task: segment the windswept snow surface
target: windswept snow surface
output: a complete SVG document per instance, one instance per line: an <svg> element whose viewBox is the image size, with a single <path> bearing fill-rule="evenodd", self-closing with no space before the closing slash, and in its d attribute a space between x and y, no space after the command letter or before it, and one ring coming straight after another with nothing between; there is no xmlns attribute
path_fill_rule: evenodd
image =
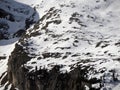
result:
<svg viewBox="0 0 120 90"><path fill-rule="evenodd" d="M39 67L44 68L44 67L50 70L56 65L62 65L61 72L63 72L67 70L69 72L79 65L83 68L89 66L88 71L88 79L95 78L93 77L100 78L104 75L107 79L105 88L109 89L111 88L114 90L119 90L119 82L116 83L118 84L113 84L114 82L110 83L112 79L112 75L111 74L109 75L110 71L114 69L117 74L118 81L119 79L120 81L120 62L119 64L120 56L120 24L120 4L119 6L120 0L40 0L36 0L35 3L31 1L32 2L28 4L36 8L36 9L39 13L41 17L46 14L51 7L55 7L53 9L57 10L57 13L49 18L45 18L41 23L39 26L39 28L34 31L32 31L32 33L39 31L40 35L33 37L30 38L24 41L30 46L24 47L25 51L30 53L29 56L34 57L30 61L26 63L26 67L27 66L33 67L29 70L31 71L34 70L37 65L38 69ZM57 25L53 23L48 25L49 26L45 29L41 28L48 22L53 21L56 20L61 20L61 24ZM34 30L34 26L27 32L28 36L30 34L32 29ZM30 1L28 0L22 0L19 2L27 3ZM52 13L52 11L49 12ZM47 57L44 56L47 55ZM96 86L98 85L93 85Z"/></svg>
<svg viewBox="0 0 120 90"><path fill-rule="evenodd" d="M83 68L89 66L88 71L88 79L94 78L95 77L100 79L102 75L106 77L105 86L101 90L107 89L108 90L112 89L113 90L120 90L120 57L120 25L120 0L31 0L14 0L22 3L27 4L35 8L38 12L41 18L43 16L47 13L50 8L54 7L53 9L57 9L57 13L49 18L45 18L41 23L39 27L40 28L33 31L32 30L33 33L37 31L41 34L40 35L26 39L24 41L30 45L23 48L28 52L29 52L29 56L34 57L30 61L26 63L26 67L27 66L33 67L29 70L31 71L34 70L37 65L38 69L39 67L44 68L44 67L50 70L56 65L62 65L61 72L65 72L66 70L69 72L79 65ZM55 20L61 20L61 24L55 24L53 23L49 24L47 28L45 29L42 28L46 23L50 21L54 21ZM115 74L117 74L118 82L116 82L112 81L112 76L110 72L111 70L115 70ZM27 35L31 33L31 29L34 29L34 27L32 28L27 31ZM44 57L46 54L48 57ZM95 88L98 85L94 85Z"/></svg>
<svg viewBox="0 0 120 90"><path fill-rule="evenodd" d="M90 0L69 0L65 1L61 0L50 0L52 1L43 0L42 2L38 1L38 8L41 15L41 18L51 7L55 7L55 9L58 9L58 13L60 17L57 17L57 19L54 15L53 17L49 19L43 20L41 27L38 29L34 31L38 31L37 30L43 35L35 36L37 37L32 37L28 40L28 43L33 43L29 46L29 52L32 54L38 55L38 56L45 52L59 52L65 54L69 52L73 53L70 55L78 54L78 57L74 57L70 56L64 60L59 58L59 61L51 59L50 60L49 62L52 62L56 64L65 64L68 71L70 71L69 67L68 66L72 64L74 64L82 60L90 59L92 64L93 60L94 62L93 64L97 63L96 68L98 67L98 69L103 66L103 67L108 65L107 69L109 66L109 64L113 63L113 68L114 66L114 62L116 67L116 63L119 64L119 62L115 59L119 59L120 49L119 45L120 39L119 41L120 35L119 36L120 30L120 25L119 27L120 18L119 13L120 15L120 7L118 4L120 1L118 0ZM54 20L60 20L63 22L58 25L54 24L50 24L47 28L48 32L46 35L46 32L43 28L41 31L41 28L46 22ZM44 60L37 61L38 60L35 58L31 60L35 61L40 65L42 64L47 66L48 62L44 59ZM99 63L104 61L105 59L106 63L100 64L102 66L99 66ZM73 13L77 15L73 16L73 20L71 22L70 19L72 17ZM60 49L63 47L70 47L70 49ZM58 36L57 38L53 38L52 35L54 35ZM27 4L27 0L23 2ZM75 21L76 18L79 22ZM48 39L45 42L44 39ZM53 44L56 42L58 44ZM29 31L26 33L29 34ZM32 48L34 49L32 51L31 47ZM65 63L65 62L69 62L70 63ZM70 61L74 60L74 62ZM90 62L87 63L90 64ZM45 63L42 62L47 62ZM111 66L110 69L112 68Z"/></svg>

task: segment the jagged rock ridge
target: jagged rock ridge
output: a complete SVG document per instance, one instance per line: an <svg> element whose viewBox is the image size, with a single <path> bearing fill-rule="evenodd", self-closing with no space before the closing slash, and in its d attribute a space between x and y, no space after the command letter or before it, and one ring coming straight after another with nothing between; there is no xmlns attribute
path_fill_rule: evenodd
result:
<svg viewBox="0 0 120 90"><path fill-rule="evenodd" d="M114 90L119 90L119 64L120 66L119 59L119 36L120 38L119 31L119 24L118 24L120 20L119 15L120 10L119 9L119 0L88 0L69 0L65 1L61 0L53 0L49 1L38 1L36 8L40 13L41 17L39 21L32 27L28 29L26 33L19 41L16 45L16 47L9 59L8 66L8 78L10 83L12 83L12 88L18 88L21 90L79 90L100 89L102 90L110 88ZM113 82L118 84L115 85L114 86Z"/></svg>

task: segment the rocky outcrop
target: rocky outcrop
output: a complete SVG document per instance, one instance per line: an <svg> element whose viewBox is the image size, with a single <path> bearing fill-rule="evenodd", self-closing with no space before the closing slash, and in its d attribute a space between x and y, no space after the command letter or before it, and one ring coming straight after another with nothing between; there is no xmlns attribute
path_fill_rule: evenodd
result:
<svg viewBox="0 0 120 90"><path fill-rule="evenodd" d="M36 66L35 70L31 71L28 70L33 67L26 67L24 64L28 62L32 57L28 56L28 53L26 53L21 45L17 44L14 50L9 58L8 67L8 80L12 85L11 90L15 90L15 88L19 88L19 90L86 90L86 87L90 88L90 90L99 90L101 86L96 89L97 88L92 88L92 84L99 83L100 85L101 80L99 80L95 78L88 80L87 77L87 68L81 69L82 67L79 66L71 71L72 72L67 72L67 71L63 73L60 70L60 68L63 66L58 65L54 66L49 72L46 68L41 68L40 66L39 70ZM45 58L49 57L53 57L48 55L52 55L53 54L48 54L44 55Z"/></svg>
<svg viewBox="0 0 120 90"><path fill-rule="evenodd" d="M52 42L55 44L56 44L61 41L67 42L71 38L66 38L65 40L63 35L56 34L48 29L50 25L55 24L53 25L58 25L62 23L62 21L60 17L61 10L57 9L54 7L53 7L48 10L48 11L39 21L39 22L34 25L33 29L28 30L26 34L19 40L19 44L16 44L15 48L10 57L9 56L8 69L8 77L9 83L12 83L12 87L11 90L14 90L14 88L19 88L19 90L86 90L86 87L91 88L89 89L94 90L94 88L92 88L92 84L96 83L100 83L100 80L95 79L97 78L89 79L88 81L87 76L88 71L86 68L82 69L83 68L79 65L75 68L74 68L69 72L61 72L60 69L64 66L60 65L53 65L51 70L49 70L46 68L36 67L34 70L30 71L31 68L34 68L32 67L24 65L33 58L39 56L38 59L38 60L42 60L52 58L56 58L54 59L59 60L59 58L62 58L63 60L69 57L69 56L73 53L64 51L72 48L67 46L60 47L56 47L56 49L60 49L59 48L63 51L62 53L58 52L44 52L40 55L38 55L34 53L31 54L31 50L30 52L29 49L34 50L32 51L36 50L35 47L29 48L30 45L35 43L29 41L30 38L40 36L46 34L49 38L48 38L44 39L44 42L48 42L49 39L50 38L51 38L56 41L57 39L57 42ZM73 58L80 55L75 54L71 57ZM73 20L75 16L73 14L71 20ZM65 32L69 34L73 32ZM70 68L72 68L72 65L69 65ZM78 43L79 42L75 39L77 41L74 41ZM32 62L32 63L36 63L37 61L36 62ZM42 31L44 32L46 33L42 33ZM74 46L77 47L77 45ZM41 29L41 33L40 31Z"/></svg>
<svg viewBox="0 0 120 90"><path fill-rule="evenodd" d="M8 71L8 78L10 82L11 83L15 86L18 85L24 81L21 81L24 75L24 72L22 70L21 65L25 65L23 64L26 63L29 59L30 61L30 56L29 58L25 52L24 52L22 47L16 44L16 48L15 49L13 53L12 51L12 56L9 57L8 68L9 66Z"/></svg>
<svg viewBox="0 0 120 90"><path fill-rule="evenodd" d="M23 51L22 47L16 44L16 48L15 49L13 53L12 51L12 55L9 60L8 65L8 79L11 84L12 82L12 86L11 90L14 90L15 87L19 88L19 90L86 90L86 86L90 88L90 90L97 90L93 88L92 89L92 84L100 82L100 80L95 79L87 80L85 76L86 76L87 70L84 69L84 70L79 67L79 66L72 71L68 73L67 74L67 70L65 73L61 73L60 70L61 66L57 65L51 70L49 71L46 69L45 68L41 69L42 68L38 69L37 66L34 71L29 72L29 68L32 68L30 67L25 67L24 64L25 63L30 60L30 57Z"/></svg>
<svg viewBox="0 0 120 90"><path fill-rule="evenodd" d="M100 90L101 88L105 89L107 88L104 84L113 86L113 82L119 83L120 80L117 77L117 72L119 72L119 65L120 65L118 56L120 52L119 49L119 38L120 36L115 33L112 36L113 31L108 27L110 22L115 22L114 18L104 17L99 15L95 13L102 10L101 5L104 4L106 5L107 1L106 0L98 1L90 1L84 2L85 6L84 7L83 2L77 3L73 0L63 1L54 0L52 1L58 5L50 5L49 8L43 8L46 10L43 10L44 14L38 22L34 26L27 30L23 36L22 34L24 33L22 29L14 34L15 37L22 35L21 39L17 43L14 50L9 58L8 67L8 80L12 85L11 90L17 88L20 90L89 90L87 89L94 90ZM28 18L25 22L31 24L34 22L29 22L31 19ZM43 1L41 5L45 6L47 2ZM111 50L112 47L115 47L115 50ZM106 15L109 14L105 11ZM30 17L33 18L34 14ZM112 2L108 2L109 5ZM111 68L110 65L114 65ZM89 3L90 2L90 5L86 5ZM94 2L95 6L92 5ZM28 25L26 28L30 27ZM115 28L117 27L113 27L113 29ZM116 57L118 60L117 62ZM107 29L109 30L104 30Z"/></svg>

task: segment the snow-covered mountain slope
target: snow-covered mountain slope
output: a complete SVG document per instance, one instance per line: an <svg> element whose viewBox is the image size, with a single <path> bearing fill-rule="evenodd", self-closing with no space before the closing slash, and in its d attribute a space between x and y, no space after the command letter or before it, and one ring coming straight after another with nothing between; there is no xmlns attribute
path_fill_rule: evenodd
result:
<svg viewBox="0 0 120 90"><path fill-rule="evenodd" d="M0 90L3 90L4 86L3 88L1 85L2 84L5 82L4 79L5 78L7 74L7 70L8 66L7 65L9 56L10 56L12 51L13 51L15 47L15 43L18 41L20 36L24 33L27 28L29 28L29 26L36 22L39 17L39 16L35 9L30 6L23 3L18 2L14 0L0 0L0 85ZM6 85L8 82L5 84Z"/></svg>
<svg viewBox="0 0 120 90"><path fill-rule="evenodd" d="M74 0L61 1L63 0L51 0L49 4L48 5L47 1L43 1L40 5L43 4L43 9L39 11L45 10L41 13L46 13L35 26L31 28L27 31L26 36L31 36L28 38L23 38L24 41L21 43L20 41L18 44L23 46L26 52L29 53L29 56L34 57L35 54L35 58L32 58L26 65L31 66L32 61L33 62L37 62L33 66L41 66L50 69L55 65L63 64L63 68L60 69L69 71L71 70L70 68L77 65L77 63L83 66L90 65L90 64L95 66L98 70L104 67L108 69L115 69L114 65L118 64L119 65L118 61L120 52L119 49L119 39L120 35L117 33L120 33L119 27L120 29L119 23L120 19L119 16L120 10L118 5L119 1L119 0L112 1L97 0L99 1L91 0L87 1L83 0L79 1L79 0L72 1ZM108 66L112 63L114 67L106 67ZM33 36L31 35L35 33L39 35L37 35ZM84 64L84 60L90 62L88 62ZM24 44L29 44L25 47ZM33 67L31 70L34 69ZM53 4L56 3L55 5ZM23 45L21 44L24 43ZM107 63L102 63L105 62Z"/></svg>
<svg viewBox="0 0 120 90"><path fill-rule="evenodd" d="M61 0L44 0L42 1L36 1L37 5L36 7L37 11L39 11L41 18L37 24L29 29L26 34L25 38L23 37L18 44L23 47L25 52L29 54L29 56L33 58L24 65L27 67L31 67L30 70L31 71L35 70L36 67L46 68L50 71L55 65L59 65L61 66L60 71L63 72L70 71L79 66L84 69L84 68L88 67L87 70L88 70L87 77L89 79L94 78L98 78L99 80L102 76L107 75L106 76L106 78L111 77L113 77L105 74L108 74L115 70L118 76L118 81L119 79L120 70L119 64L120 66L119 59L120 49L119 44L120 46L120 39L119 41L120 35L119 36L120 31L120 27L119 25L120 19L120 15L119 17L120 11L119 0L69 0L65 1ZM116 88L116 85L110 85L110 88ZM113 79L111 79L106 83L106 86L109 82ZM23 2L27 4L27 1ZM114 90L118 90L120 89L116 89Z"/></svg>
<svg viewBox="0 0 120 90"><path fill-rule="evenodd" d="M120 15L119 17L120 11L119 0L63 0L38 0L34 1L26 0L15 0L17 1L29 5L37 10L40 16L40 20L33 26L27 30L26 35L21 38L17 44L18 46L22 47L23 51L21 49L18 54L22 53L23 52L27 53L28 57L30 57L30 61L23 61L20 66L21 67L29 68L29 72L33 72L37 69L47 69L48 71L52 70L54 66L59 65L60 67L60 72L63 73L70 72L74 71L75 68L79 67L86 72L86 76L83 76L88 80L90 80L94 78L100 79L103 85L102 85L101 90L107 89L118 90L120 89L120 62L119 64L120 56L120 34L119 36L120 30L120 25L119 27L120 19ZM17 58L13 56L14 55L16 55L14 51L13 53L9 61L16 62L20 62L15 59ZM92 87L99 88L102 84L97 83L92 85ZM17 67L19 66L11 65L10 66L11 62L9 62L10 72L12 72L12 70L13 66ZM16 84L17 80L12 83L16 86Z"/></svg>

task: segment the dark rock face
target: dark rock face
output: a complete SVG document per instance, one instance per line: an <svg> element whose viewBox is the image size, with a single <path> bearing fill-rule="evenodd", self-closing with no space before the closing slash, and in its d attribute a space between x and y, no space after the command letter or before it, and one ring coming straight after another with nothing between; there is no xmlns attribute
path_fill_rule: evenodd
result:
<svg viewBox="0 0 120 90"><path fill-rule="evenodd" d="M13 53L12 51L12 55L9 60L8 65L8 79L11 84L12 82L13 88L12 86L11 90L14 90L15 87L19 88L21 90L86 90L85 87L86 84L92 90L94 90L91 85L94 83L100 82L100 80L95 80L97 79L91 80L89 80L85 79L86 70L82 70L80 69L82 68L78 67L69 73L60 73L60 66L54 66L54 68L52 70L48 71L45 68L41 69L42 68L38 69L37 68L33 71L29 72L29 68L31 67L25 67L24 64L25 63L30 60L30 57L27 56L27 53L24 52L22 47L16 44L16 48L15 49Z"/></svg>
<svg viewBox="0 0 120 90"><path fill-rule="evenodd" d="M19 30L15 33L14 33L13 37L18 37L22 36L25 32L25 30L21 29Z"/></svg>
<svg viewBox="0 0 120 90"><path fill-rule="evenodd" d="M16 86L23 83L24 82L20 80L24 80L25 79L23 69L22 71L21 65L22 65L28 61L29 59L30 61L30 56L29 58L25 52L23 52L23 48L20 46L16 44L16 48L15 49L13 53L12 51L12 55L9 59L8 66L9 67L8 70L8 76L9 82L13 84L15 86Z"/></svg>

